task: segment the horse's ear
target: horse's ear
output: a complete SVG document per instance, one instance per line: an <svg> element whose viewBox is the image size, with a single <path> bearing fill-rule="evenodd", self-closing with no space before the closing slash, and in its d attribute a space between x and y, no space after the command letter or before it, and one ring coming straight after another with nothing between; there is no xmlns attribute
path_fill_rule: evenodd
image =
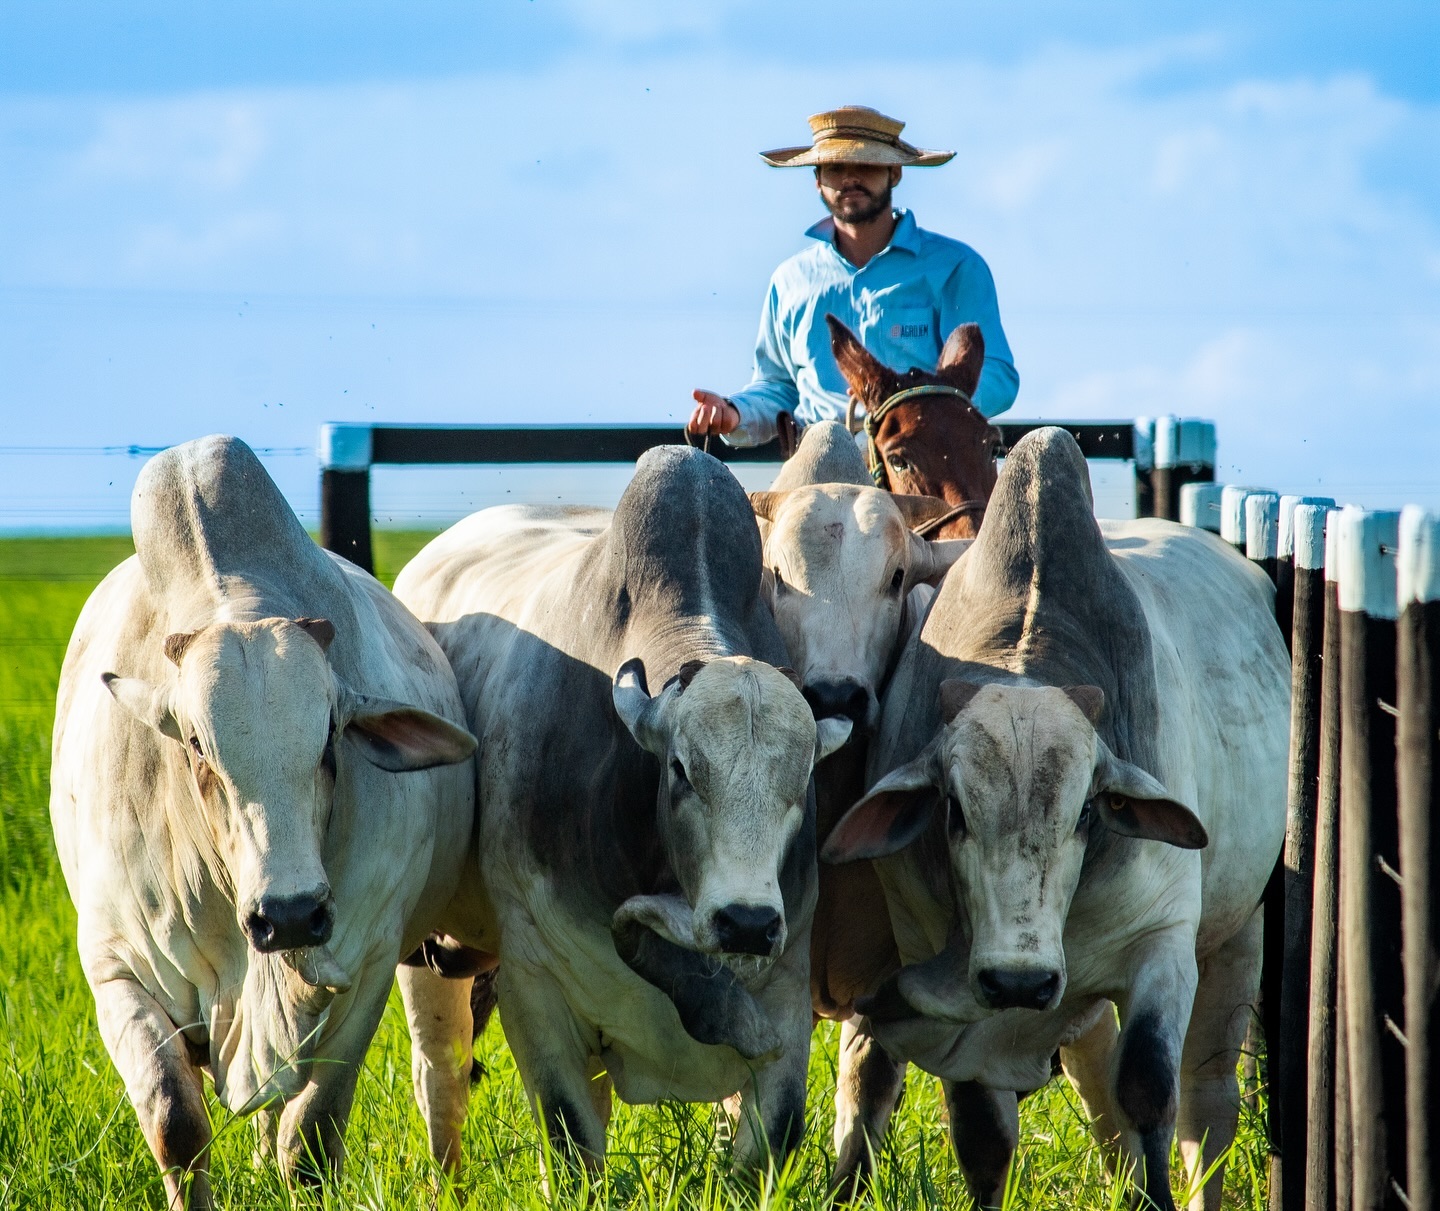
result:
<svg viewBox="0 0 1440 1211"><path fill-rule="evenodd" d="M899 378L868 352L846 325L832 314L826 313L826 321L830 328L832 352L853 396L870 411L898 390Z"/></svg>
<svg viewBox="0 0 1440 1211"><path fill-rule="evenodd" d="M944 384L958 389L973 397L978 385L984 358L984 340L979 326L974 323L967 323L959 326L950 334L943 348L935 376Z"/></svg>

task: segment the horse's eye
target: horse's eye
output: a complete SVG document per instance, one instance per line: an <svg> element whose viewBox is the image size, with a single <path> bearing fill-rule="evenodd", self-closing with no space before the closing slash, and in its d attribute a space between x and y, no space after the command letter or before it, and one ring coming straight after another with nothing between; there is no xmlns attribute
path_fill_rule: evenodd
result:
<svg viewBox="0 0 1440 1211"><path fill-rule="evenodd" d="M952 838L964 837L967 832L965 819L958 798L951 793L947 798L948 817L947 822L947 829Z"/></svg>
<svg viewBox="0 0 1440 1211"><path fill-rule="evenodd" d="M898 473L902 473L906 472L911 468L908 462L902 455L896 454L888 456L887 460L891 468Z"/></svg>
<svg viewBox="0 0 1440 1211"><path fill-rule="evenodd" d="M903 567L897 567L890 581L889 588L892 593L899 593L903 585L905 574Z"/></svg>

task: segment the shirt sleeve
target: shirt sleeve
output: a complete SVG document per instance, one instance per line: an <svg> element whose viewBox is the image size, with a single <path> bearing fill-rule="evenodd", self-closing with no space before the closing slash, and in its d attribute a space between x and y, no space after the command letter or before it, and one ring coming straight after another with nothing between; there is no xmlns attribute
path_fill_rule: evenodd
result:
<svg viewBox="0 0 1440 1211"><path fill-rule="evenodd" d="M985 345L985 358L974 402L978 410L989 419L1010 408L1018 394L1019 378L1001 322L993 276L984 260L973 252L960 262L946 282L941 294L941 341L962 323L975 322L980 326Z"/></svg>
<svg viewBox="0 0 1440 1211"><path fill-rule="evenodd" d="M752 378L746 387L728 397L739 413L740 425L723 439L732 446L752 446L764 444L776 436L776 417L782 411L795 412L799 399L795 369L780 322L777 284L772 280L764 303L756 345Z"/></svg>

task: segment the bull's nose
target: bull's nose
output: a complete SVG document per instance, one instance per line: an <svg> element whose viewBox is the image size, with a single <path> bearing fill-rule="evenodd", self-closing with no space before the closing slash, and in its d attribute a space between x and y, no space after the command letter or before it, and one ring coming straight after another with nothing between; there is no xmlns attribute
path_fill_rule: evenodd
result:
<svg viewBox="0 0 1440 1211"><path fill-rule="evenodd" d="M857 729L864 726L868 717L869 693L859 682L851 679L819 681L806 685L802 692L816 719L831 717L848 717Z"/></svg>
<svg viewBox="0 0 1440 1211"><path fill-rule="evenodd" d="M1060 987L1060 974L1052 970L990 968L980 971L977 976L978 990L983 1000L993 1009L1027 1008L1040 1010L1048 1008Z"/></svg>
<svg viewBox="0 0 1440 1211"><path fill-rule="evenodd" d="M770 956L782 932L783 922L780 914L770 907L735 904L731 904L718 910L715 915L716 935L720 950L725 953Z"/></svg>
<svg viewBox="0 0 1440 1211"><path fill-rule="evenodd" d="M329 941L333 927L333 903L327 891L324 895L312 895L285 897L262 897L245 919L244 928L251 945L259 952L273 952L322 945Z"/></svg>

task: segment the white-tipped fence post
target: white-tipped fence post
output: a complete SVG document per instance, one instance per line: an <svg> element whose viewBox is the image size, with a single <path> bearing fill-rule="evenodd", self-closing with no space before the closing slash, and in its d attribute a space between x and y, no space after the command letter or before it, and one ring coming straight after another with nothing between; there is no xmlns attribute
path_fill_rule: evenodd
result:
<svg viewBox="0 0 1440 1211"><path fill-rule="evenodd" d="M1221 494L1220 523L1219 532L1222 538L1244 554L1247 545L1245 501L1249 496L1263 490L1252 487L1237 485L1224 485Z"/></svg>
<svg viewBox="0 0 1440 1211"><path fill-rule="evenodd" d="M1411 1211L1435 1211L1437 1168L1440 1164L1440 960L1440 838L1435 825L1440 812L1440 784L1435 775L1440 752L1440 548L1440 516L1412 506L1402 511L1398 546L1399 627L1398 640L1398 784L1403 913L1407 1079L1408 1168L1407 1193Z"/></svg>
<svg viewBox="0 0 1440 1211"><path fill-rule="evenodd" d="M1406 1180L1404 994L1395 723L1397 586L1394 554L1398 536L1398 513L1371 512L1348 506L1339 514L1339 559L1341 744L1340 931L1343 959L1350 1124L1349 1141L1337 1136L1336 1149L1350 1154L1352 1211L1401 1206L1391 1184Z"/></svg>
<svg viewBox="0 0 1440 1211"><path fill-rule="evenodd" d="M1248 558L1261 566L1273 583L1275 579L1278 543L1279 496L1269 492L1255 492L1245 498L1245 550Z"/></svg>
<svg viewBox="0 0 1440 1211"><path fill-rule="evenodd" d="M1211 482L1185 484L1180 491L1180 520L1182 524L1207 530L1214 533L1220 533L1222 486Z"/></svg>
<svg viewBox="0 0 1440 1211"><path fill-rule="evenodd" d="M1280 1141L1284 1211L1303 1211L1307 1202L1307 1072L1308 1032L1300 1028L1310 1013L1312 895L1314 883L1321 708L1323 628L1326 602L1324 564L1326 509L1320 506L1302 505L1292 511L1290 540L1293 571L1292 705L1284 871L1284 954L1281 997L1281 1021L1289 1026L1277 1041L1278 1090L1283 1110Z"/></svg>
<svg viewBox="0 0 1440 1211"><path fill-rule="evenodd" d="M321 467L321 546L341 555L367 571L373 572L370 520L369 476L372 459L372 430L369 425L330 423L321 426L319 448Z"/></svg>
<svg viewBox="0 0 1440 1211"><path fill-rule="evenodd" d="M1311 942L1310 1001L1307 1066L1307 1128L1305 1206L1323 1211L1350 1211L1349 1127L1349 1102L1346 1090L1343 959L1339 945L1340 729L1340 621L1337 580L1339 575L1338 511L1330 510L1326 518L1324 566L1324 612Z"/></svg>
<svg viewBox="0 0 1440 1211"><path fill-rule="evenodd" d="M1293 581L1294 541L1294 511L1302 504L1335 507L1334 498L1317 496L1281 495L1279 505L1276 577L1276 615L1288 645L1291 641L1294 596Z"/></svg>

